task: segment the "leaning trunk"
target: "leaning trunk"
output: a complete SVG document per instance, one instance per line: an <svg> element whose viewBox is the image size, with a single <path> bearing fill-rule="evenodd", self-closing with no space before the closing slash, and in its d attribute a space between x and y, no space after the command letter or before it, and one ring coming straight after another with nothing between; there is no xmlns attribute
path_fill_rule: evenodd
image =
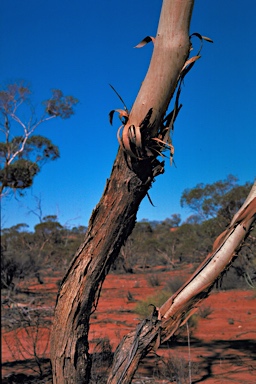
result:
<svg viewBox="0 0 256 384"><path fill-rule="evenodd" d="M124 149L119 149L111 174L102 197L92 214L85 240L74 257L64 278L58 295L51 339L51 357L54 383L73 383L77 384L88 383L90 377L91 361L88 342L89 324L90 315L96 308L102 284L112 264L118 255L121 247L124 243L134 227L136 216L140 203L147 193L154 179L158 174L163 173L163 164L158 161L155 154L146 149L143 142L138 141L142 124L147 142L150 148L150 138L154 138L163 120L171 98L174 92L182 69L189 53L190 45L188 33L193 4L193 0L164 0L152 58L148 72L123 130L122 144ZM137 135L133 143L129 137L130 127L134 127Z"/></svg>
<svg viewBox="0 0 256 384"><path fill-rule="evenodd" d="M245 202L231 222L229 227L218 237L214 243L212 252L210 253L184 285L172 296L164 303L160 309L155 308L152 316L142 321L135 330L126 335L121 342L116 350L112 367L107 384L127 384L131 383L133 377L142 358L148 354L152 350L156 351L160 345L171 337L178 328L182 326L197 309L200 304L209 294L214 285L227 269L238 252L245 239L248 235L256 219L256 181L251 191Z"/></svg>

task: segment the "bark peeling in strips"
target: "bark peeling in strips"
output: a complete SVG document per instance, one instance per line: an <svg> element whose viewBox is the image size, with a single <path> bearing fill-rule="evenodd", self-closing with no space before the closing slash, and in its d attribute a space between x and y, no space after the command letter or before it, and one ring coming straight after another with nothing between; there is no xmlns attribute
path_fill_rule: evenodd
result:
<svg viewBox="0 0 256 384"><path fill-rule="evenodd" d="M83 384L89 382L91 365L91 357L89 353L88 337L90 316L97 303L97 294L112 264L118 255L121 247L131 232L135 224L137 211L142 200L147 194L156 176L162 173L164 164L157 160L158 153L150 150L146 145L154 143L153 139L160 130L170 101L173 95L183 67L188 57L190 48L189 33L189 27L193 6L193 0L164 0L163 4L152 58L148 72L133 106L126 124L123 129L122 146L119 150L113 166L112 172L100 201L92 214L84 241L74 257L63 280L57 299L51 338L51 356L53 375L53 383L58 384ZM129 138L130 133L135 137L132 143ZM145 132L139 132L141 123Z"/></svg>

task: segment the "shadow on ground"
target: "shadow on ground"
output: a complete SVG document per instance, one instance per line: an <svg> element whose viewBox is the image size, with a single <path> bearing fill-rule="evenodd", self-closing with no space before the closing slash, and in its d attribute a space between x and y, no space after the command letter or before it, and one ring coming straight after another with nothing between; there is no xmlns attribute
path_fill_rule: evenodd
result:
<svg viewBox="0 0 256 384"><path fill-rule="evenodd" d="M192 384L206 382L207 379L215 378L217 379L220 374L222 379L226 379L232 381L232 375L240 374L242 378L244 374L256 375L256 341L248 339L242 340L233 340L227 341L219 340L212 342L203 342L195 338L191 338L192 374ZM136 375L135 383L138 378L142 379L145 374L151 383L156 382L157 379L163 379L172 382L185 382L188 376L188 370L189 364L186 353L186 358L180 356L178 352L179 351L188 349L187 340L182 341L176 341L172 344L166 343L160 350L159 354L151 354L143 360ZM9 373L2 380L2 384L14 384L18 383L25 384L32 384L41 383L48 384L52 383L50 359L42 359L40 361L42 372L41 377L38 370L38 364L33 360L18 361L2 364L2 368ZM164 358L160 356L160 351L168 352L168 356ZM245 379L242 383L252 383ZM194 362L195 353L197 355L196 362Z"/></svg>
<svg viewBox="0 0 256 384"><path fill-rule="evenodd" d="M256 383L256 341L251 339L239 340L230 340L228 341L218 340L211 342L204 342L195 338L191 338L190 342L191 348L191 372L193 384L205 382L209 379L225 379L231 383L235 382L250 383L254 382L249 377L255 377ZM146 375L155 379L169 380L169 382L178 382L183 383L187 382L189 373L188 348L187 340L184 337L184 341L175 341L172 343L168 342L163 345L157 354L150 354L144 359L136 376L142 378L140 372L141 368Z"/></svg>

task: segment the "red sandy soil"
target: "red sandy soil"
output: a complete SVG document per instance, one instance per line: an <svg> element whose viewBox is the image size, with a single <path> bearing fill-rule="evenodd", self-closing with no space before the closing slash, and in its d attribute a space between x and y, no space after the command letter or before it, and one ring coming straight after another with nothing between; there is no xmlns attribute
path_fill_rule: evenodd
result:
<svg viewBox="0 0 256 384"><path fill-rule="evenodd" d="M166 380L146 381L145 377L152 378L157 367L161 368L160 355L181 365L183 359L191 362L191 367L192 382L209 384L218 383L227 383L256 384L256 296L253 290L238 291L234 290L225 292L214 292L203 302L202 307L210 307L212 312L205 318L198 316L196 326L189 329L190 343L190 351L188 345L187 331L186 326L179 337L159 349L156 354L152 354L143 360L133 382L138 383L171 383L170 377ZM114 352L122 337L134 329L140 320L133 310L138 300L142 300L162 290L168 280L174 276L184 276L184 271L174 271L165 272L153 272L159 274L160 286L150 287L148 280L149 274L133 274L117 275L111 274L107 277L102 289L97 309L91 317L90 344L93 353L100 339L108 338ZM2 363L12 362L21 360L19 364L7 367L5 363L1 374L4 376L19 372L31 374L26 365L22 366L22 361L33 358L33 345L37 344L37 355L42 357L49 358L49 337L50 331L48 327L36 329L30 328L13 331L2 330ZM60 280L61 275L47 278L43 276L44 284L39 284L34 280L30 281L27 288L23 282L23 288L32 292L40 292L40 306L49 309L54 307L57 290L56 282ZM32 309L38 305L36 301L28 307ZM186 380L181 379L181 383L189 382L186 375ZM186 275L190 273L190 268L186 268Z"/></svg>

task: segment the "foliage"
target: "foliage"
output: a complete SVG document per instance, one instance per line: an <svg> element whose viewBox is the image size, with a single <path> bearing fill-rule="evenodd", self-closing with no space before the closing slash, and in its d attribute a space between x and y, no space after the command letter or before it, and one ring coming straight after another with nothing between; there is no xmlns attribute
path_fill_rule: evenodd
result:
<svg viewBox="0 0 256 384"><path fill-rule="evenodd" d="M45 112L51 116L58 116L64 119L70 118L74 113L73 106L77 104L78 100L72 96L64 96L62 91L57 89L53 89L52 92L52 97L49 99L43 102L43 104L45 107Z"/></svg>
<svg viewBox="0 0 256 384"><path fill-rule="evenodd" d="M138 314L141 318L145 318L151 315L152 313L152 306L160 307L172 294L172 292L164 290L162 290L151 296L149 296L144 300L138 302L135 307L134 312Z"/></svg>
<svg viewBox="0 0 256 384"><path fill-rule="evenodd" d="M178 214L175 213L171 215L170 218L166 218L162 223L163 225L167 225L170 228L175 228L179 226L181 222L181 216L182 215Z"/></svg>
<svg viewBox="0 0 256 384"><path fill-rule="evenodd" d="M181 202L181 207L187 206L194 212L199 219L201 221L216 217L218 215L222 214L229 222L234 214L242 204L242 201L248 193L251 187L251 183L247 183L242 187L237 184L238 179L232 175L228 175L226 179L218 181L212 184L202 184L204 183L197 184L193 189L187 189L182 193Z"/></svg>
<svg viewBox="0 0 256 384"><path fill-rule="evenodd" d="M3 191L18 190L21 195L23 190L28 188L33 184L34 178L40 171L43 165L48 161L57 159L59 155L58 147L53 144L49 139L43 136L33 134L39 125L51 119L58 117L66 119L75 113L73 107L77 104L78 100L71 96L64 96L60 90L53 90L51 98L43 102L44 107L44 111L40 118L36 117L35 109L30 100L31 90L22 84L13 83L0 90L0 108L1 116L0 125L2 136L0 144L0 181L1 183L0 192L3 197Z"/></svg>
<svg viewBox="0 0 256 384"><path fill-rule="evenodd" d="M176 219L177 226L173 227L173 218L179 219L179 215L171 215L170 219L152 223L146 220L137 223L131 235L122 249L112 271L121 273L125 272L132 273L149 271L151 267L162 265L163 268L182 269L183 263L192 264L193 268L211 251L213 242L220 233L220 225L226 225L227 219L233 212L233 208L241 205L249 187L248 183L242 186L236 185L224 195L220 190L221 200L221 208L216 213L216 217L199 222L181 223ZM33 232L28 230L27 225L22 223L2 231L1 251L2 255L1 263L2 267L2 286L9 287L16 284L20 278L40 273L40 270L48 265L54 268L65 268L83 240L87 227L80 226L69 229L59 223L55 215L39 216L40 221L35 227ZM256 263L255 259L256 249L256 228L254 228L248 237L240 252L238 257L219 283L220 289L231 289L249 287L254 287L256 282ZM166 283L166 289L175 292L183 282L179 276ZM148 283L152 286L160 285L161 275L151 273L148 277ZM217 191L214 191L215 201L217 201Z"/></svg>
<svg viewBox="0 0 256 384"><path fill-rule="evenodd" d="M126 271L129 264L134 273L141 270L146 271L147 267L162 264L167 268L182 268L183 263L190 263L194 265L211 250L213 241L219 233L220 229L219 222L225 223L234 206L239 206L245 196L247 185L243 186L234 186L222 199L222 204L215 217L203 220L179 223L175 227L172 221L167 219L161 222L152 223L145 221L137 223L133 233L124 248L129 247L123 254L126 259ZM56 215L48 215L43 218L41 214L39 223L34 227L34 231L29 231L27 224L21 223L2 231L1 253L2 257L1 284L9 301L15 298L17 283L28 276L35 276L40 284L44 284L40 274L42 270L48 267L55 268L64 268L83 240L86 228L82 226L67 228L59 223ZM255 250L256 229L253 229L242 248L237 259L218 284L223 289L232 289L255 286L256 277ZM151 317L153 310L153 306L160 307L183 284L182 273L178 272L178 276L165 284L165 289L139 302L128 292L127 301L136 302L135 312L142 318ZM92 357L92 382L104 384L106 375L114 356L108 339L99 340ZM157 375L174 380L187 377L187 362L179 360L172 360L163 360L163 365ZM200 317L207 318L213 310L209 307L201 307L197 314L192 315L188 321L191 334L196 327ZM150 285L155 287L160 285L161 273L151 273L147 275L147 280ZM42 359L35 348L35 370L42 376L44 371ZM30 338L32 343L36 347L38 332L30 336L31 329L26 327L26 338ZM11 350L23 350L17 334L16 343ZM186 337L185 327L181 327L178 337ZM13 319L16 308L9 308ZM232 324L234 320L230 319L228 323Z"/></svg>
<svg viewBox="0 0 256 384"><path fill-rule="evenodd" d="M213 243L223 229L228 225L234 214L241 206L251 187L250 182L243 185L238 185L236 177L228 176L225 180L216 182L210 185L199 184L193 189L184 191L182 198L183 204L188 204L191 208L199 206L197 212L202 212L202 216L194 215L181 224L179 220L179 215L173 215L161 222L152 222L146 221L138 222L128 240L122 250L120 255L115 264L116 270L122 271L125 262L125 270L136 271L146 271L149 266L162 265L166 267L173 268L181 267L182 263L191 263L194 267L211 251ZM246 286L245 281L252 287L255 285L255 274L256 266L255 261L256 245L255 241L256 237L256 229L254 228L239 253L239 256L231 268L223 278L221 283L223 288L226 287L235 288L237 283L240 287ZM173 219L177 219L175 226ZM232 284L227 280L233 280ZM202 203L203 209L199 208ZM199 203L195 198L199 198Z"/></svg>
<svg viewBox="0 0 256 384"><path fill-rule="evenodd" d="M2 230L1 253L1 286L5 288L14 288L19 280L32 275L36 276L40 284L40 271L48 266L52 268L65 268L81 242L85 234L86 228L81 226L80 228L70 229L63 227L57 220L57 216L52 215L43 217L42 222L36 225L34 232L29 231L27 224L21 224L8 228Z"/></svg>

